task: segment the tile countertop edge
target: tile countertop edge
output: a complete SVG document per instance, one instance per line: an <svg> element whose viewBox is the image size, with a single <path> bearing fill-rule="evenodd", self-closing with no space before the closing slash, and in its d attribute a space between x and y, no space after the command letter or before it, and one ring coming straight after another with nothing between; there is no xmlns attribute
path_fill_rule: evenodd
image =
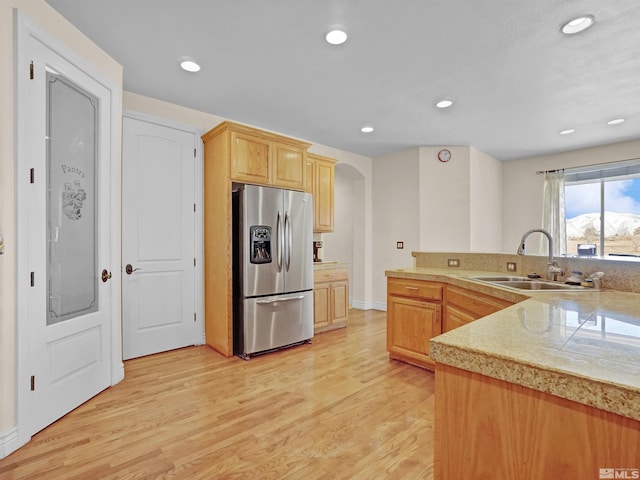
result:
<svg viewBox="0 0 640 480"><path fill-rule="evenodd" d="M486 351L450 343L445 334L444 338L435 337L430 340L430 356L436 362L523 386L640 421L640 411L636 406L640 397L640 391L632 386L616 383L605 378L592 377L542 364L537 365L524 358L519 359L493 351ZM385 271L386 277L434 281L455 285L516 303L532 299L533 295L526 295L470 280L465 277L481 274L493 276L494 272L461 270L453 272L447 269L424 267L410 267ZM538 294L534 294L536 299L543 299ZM486 319L490 321L491 314Z"/></svg>
<svg viewBox="0 0 640 480"><path fill-rule="evenodd" d="M501 357L494 354L468 350L439 342L437 337L430 341L430 356L434 361L464 370L529 388L552 395L640 421L640 411L636 408L638 393L629 388L595 379L581 377L564 371L560 371L545 367L530 365L508 357Z"/></svg>

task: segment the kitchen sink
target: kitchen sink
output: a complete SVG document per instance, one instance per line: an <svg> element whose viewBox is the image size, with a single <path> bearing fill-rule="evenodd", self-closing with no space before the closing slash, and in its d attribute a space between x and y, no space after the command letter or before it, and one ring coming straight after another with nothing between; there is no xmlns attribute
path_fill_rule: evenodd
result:
<svg viewBox="0 0 640 480"><path fill-rule="evenodd" d="M517 276L471 276L467 278L483 281L490 282L519 281L529 281L534 280L527 277Z"/></svg>
<svg viewBox="0 0 640 480"><path fill-rule="evenodd" d="M570 285L562 283L538 279L534 279L526 277L508 276L470 276L469 279L475 280L503 287L512 288L517 290L538 291L586 291L593 290L593 288L585 287L578 285Z"/></svg>
<svg viewBox="0 0 640 480"><path fill-rule="evenodd" d="M532 281L510 281L494 282L503 286L525 290L581 290L587 288L577 285L570 285L559 283L544 281L534 280Z"/></svg>

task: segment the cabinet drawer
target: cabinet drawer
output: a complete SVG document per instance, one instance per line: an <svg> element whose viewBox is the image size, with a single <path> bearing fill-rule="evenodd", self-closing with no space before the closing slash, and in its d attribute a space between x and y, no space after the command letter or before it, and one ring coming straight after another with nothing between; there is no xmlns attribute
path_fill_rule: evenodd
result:
<svg viewBox="0 0 640 480"><path fill-rule="evenodd" d="M454 286L448 285L446 294L447 300L447 305L454 305L472 314L477 319L498 311L514 303Z"/></svg>
<svg viewBox="0 0 640 480"><path fill-rule="evenodd" d="M387 291L388 295L392 295L430 300L441 301L443 297L443 284L434 282L406 279L388 278L387 287Z"/></svg>
<svg viewBox="0 0 640 480"><path fill-rule="evenodd" d="M340 268L338 269L330 269L314 270L314 283L319 283L339 281L348 280L348 269L344 268Z"/></svg>

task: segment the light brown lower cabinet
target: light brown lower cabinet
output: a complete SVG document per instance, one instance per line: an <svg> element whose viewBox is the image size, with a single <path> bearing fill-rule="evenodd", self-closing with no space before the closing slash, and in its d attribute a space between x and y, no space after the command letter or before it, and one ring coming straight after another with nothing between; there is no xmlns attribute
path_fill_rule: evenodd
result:
<svg viewBox="0 0 640 480"><path fill-rule="evenodd" d="M344 268L314 270L314 333L319 333L330 330L346 327L348 319L349 299L348 269Z"/></svg>
<svg viewBox="0 0 640 480"><path fill-rule="evenodd" d="M387 348L390 358L403 361L423 368L434 369L434 363L429 356L429 340L441 333L441 321L444 284L436 282L408 279L388 278L387 283Z"/></svg>
<svg viewBox="0 0 640 480"><path fill-rule="evenodd" d="M436 480L462 479L523 480L558 479L637 478L637 470L640 466L640 422L635 420L532 389L438 363L435 372L435 433L434 466ZM610 469L614 476L604 476L600 469Z"/></svg>
<svg viewBox="0 0 640 480"><path fill-rule="evenodd" d="M387 348L390 358L403 361L414 365L433 370L435 366L429 355L429 339L495 312L513 304L514 303L453 285L431 281L388 277L387 282Z"/></svg>
<svg viewBox="0 0 640 480"><path fill-rule="evenodd" d="M444 316L442 328L442 334L446 332L498 311L514 304L512 302L463 288L453 285L446 285Z"/></svg>

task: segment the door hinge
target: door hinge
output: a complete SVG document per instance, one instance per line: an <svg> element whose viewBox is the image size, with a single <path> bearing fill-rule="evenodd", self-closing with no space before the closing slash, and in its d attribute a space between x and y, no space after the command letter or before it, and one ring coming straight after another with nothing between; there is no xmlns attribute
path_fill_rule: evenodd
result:
<svg viewBox="0 0 640 480"><path fill-rule="evenodd" d="M33 184L34 184L35 180L35 170L36 169L32 168L30 170L30 183Z"/></svg>
<svg viewBox="0 0 640 480"><path fill-rule="evenodd" d="M30 379L30 387L31 391L35 391L35 375L32 375Z"/></svg>
<svg viewBox="0 0 640 480"><path fill-rule="evenodd" d="M34 64L32 60L30 64L29 71L30 79L33 80L34 78Z"/></svg>
<svg viewBox="0 0 640 480"><path fill-rule="evenodd" d="M30 285L32 288L35 284L35 274L34 272L30 272Z"/></svg>
<svg viewBox="0 0 640 480"><path fill-rule="evenodd" d="M196 205L194 202L194 212L196 212Z"/></svg>
<svg viewBox="0 0 640 480"><path fill-rule="evenodd" d="M198 321L197 320L196 313L194 313L194 322Z"/></svg>
<svg viewBox="0 0 640 480"><path fill-rule="evenodd" d="M194 159L196 156L196 148L194 148Z"/></svg>
<svg viewBox="0 0 640 480"><path fill-rule="evenodd" d="M194 267L196 267L196 258L194 258L194 262L192 263L194 263Z"/></svg>

